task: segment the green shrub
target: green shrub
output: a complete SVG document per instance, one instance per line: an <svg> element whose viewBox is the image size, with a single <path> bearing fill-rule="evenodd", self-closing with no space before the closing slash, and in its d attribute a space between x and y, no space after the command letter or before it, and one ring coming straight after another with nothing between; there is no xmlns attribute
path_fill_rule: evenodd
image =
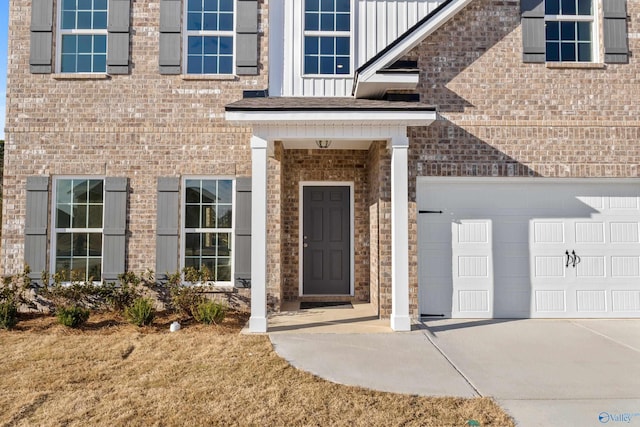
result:
<svg viewBox="0 0 640 427"><path fill-rule="evenodd" d="M18 311L16 305L12 302L6 301L4 302L0 302L0 328L6 329L10 329L14 327L17 323L17 315Z"/></svg>
<svg viewBox="0 0 640 427"><path fill-rule="evenodd" d="M183 314L192 317L194 316L193 309L205 301L205 297L202 295L203 287L197 286L192 286L178 285L176 286L171 286L170 288L171 304L174 309Z"/></svg>
<svg viewBox="0 0 640 427"><path fill-rule="evenodd" d="M155 316L155 310L152 301L146 298L137 298L132 304L131 306L125 309L125 316L129 322L138 326L150 325L152 323Z"/></svg>
<svg viewBox="0 0 640 427"><path fill-rule="evenodd" d="M90 311L81 307L77 306L65 306L59 307L56 311L56 316L59 323L63 325L68 327L75 328L81 325L87 321L90 315Z"/></svg>
<svg viewBox="0 0 640 427"><path fill-rule="evenodd" d="M218 302L207 300L208 301L203 301L193 308L193 314L195 319L199 322L206 324L217 324L221 323L224 319L226 315L227 309L226 305Z"/></svg>

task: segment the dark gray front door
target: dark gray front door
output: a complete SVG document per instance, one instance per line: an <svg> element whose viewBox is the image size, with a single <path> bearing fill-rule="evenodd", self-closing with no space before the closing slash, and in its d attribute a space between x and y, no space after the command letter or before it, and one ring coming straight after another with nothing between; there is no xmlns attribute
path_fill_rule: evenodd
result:
<svg viewBox="0 0 640 427"><path fill-rule="evenodd" d="M303 194L303 295L350 295L350 187L340 186L304 186Z"/></svg>

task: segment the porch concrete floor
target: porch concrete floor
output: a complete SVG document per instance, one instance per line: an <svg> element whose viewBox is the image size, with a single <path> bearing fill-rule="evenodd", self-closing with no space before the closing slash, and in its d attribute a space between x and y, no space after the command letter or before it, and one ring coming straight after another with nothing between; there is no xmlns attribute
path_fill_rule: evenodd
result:
<svg viewBox="0 0 640 427"><path fill-rule="evenodd" d="M347 305L342 306L306 309L301 310L298 302L287 302L282 305L281 312L269 315L268 322L268 334L276 334L292 332L299 333L392 333L389 319L379 319L370 303L353 303L352 307Z"/></svg>

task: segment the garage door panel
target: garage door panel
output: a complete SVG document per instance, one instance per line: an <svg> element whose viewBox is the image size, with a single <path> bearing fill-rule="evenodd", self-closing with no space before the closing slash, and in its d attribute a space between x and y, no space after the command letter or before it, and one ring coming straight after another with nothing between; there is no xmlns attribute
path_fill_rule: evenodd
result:
<svg viewBox="0 0 640 427"><path fill-rule="evenodd" d="M434 281L449 280L446 286L440 282L435 289L445 296L432 295L454 317L640 317L640 185L636 182L617 180L593 180L443 179L419 179L417 190L418 209L443 210L443 215L419 215L419 271L421 306L426 289L431 289ZM434 252L443 251L449 249L444 256Z"/></svg>

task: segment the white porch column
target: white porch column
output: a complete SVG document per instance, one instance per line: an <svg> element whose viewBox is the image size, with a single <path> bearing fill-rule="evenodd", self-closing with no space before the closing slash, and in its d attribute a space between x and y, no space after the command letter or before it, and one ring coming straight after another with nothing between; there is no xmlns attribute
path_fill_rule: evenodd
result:
<svg viewBox="0 0 640 427"><path fill-rule="evenodd" d="M263 333L267 331L267 321L266 286L267 281L266 262L267 231L266 227L267 219L267 175L268 141L258 136L253 135L251 139L252 162L251 225L251 314L249 322L249 331L255 333Z"/></svg>
<svg viewBox="0 0 640 427"><path fill-rule="evenodd" d="M392 249L392 300L391 327L394 331L411 331L411 321L409 313L409 293L408 232L408 153L409 141L407 137L403 135L392 136L390 143L391 149L391 199L392 209L391 213Z"/></svg>

